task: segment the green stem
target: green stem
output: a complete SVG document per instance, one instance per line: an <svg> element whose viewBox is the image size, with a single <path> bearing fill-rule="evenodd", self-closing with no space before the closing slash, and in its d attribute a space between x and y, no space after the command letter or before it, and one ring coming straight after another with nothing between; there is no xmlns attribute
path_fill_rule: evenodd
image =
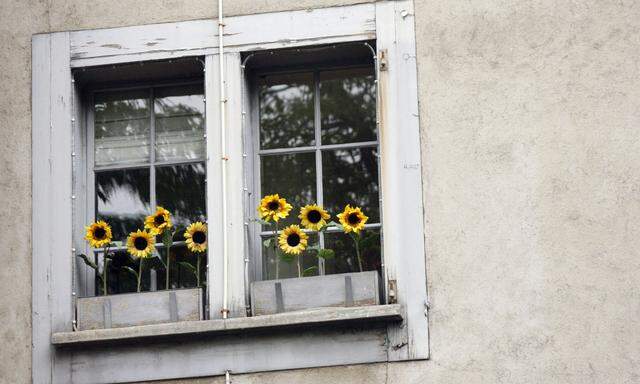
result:
<svg viewBox="0 0 640 384"><path fill-rule="evenodd" d="M275 221L274 242L274 256L276 264L276 279L279 279L279 261L277 249L278 247L278 223L279 222Z"/></svg>
<svg viewBox="0 0 640 384"><path fill-rule="evenodd" d="M200 271L201 257L201 253L197 253L197 286L199 289L200 285Z"/></svg>
<svg viewBox="0 0 640 384"><path fill-rule="evenodd" d="M351 236L354 241L355 245L357 258L359 270L361 272L363 272L363 266L360 249L359 242L355 234L351 234L353 235Z"/></svg>
<svg viewBox="0 0 640 384"><path fill-rule="evenodd" d="M108 257L107 259L109 249L109 245L104 248L103 263L103 295L108 295L107 277Z"/></svg>
<svg viewBox="0 0 640 384"><path fill-rule="evenodd" d="M138 273L137 286L137 292L141 292L141 282L142 266L144 258L140 258Z"/></svg>
<svg viewBox="0 0 640 384"><path fill-rule="evenodd" d="M297 262L298 276L299 278L302 277L301 264L302 253L297 256Z"/></svg>
<svg viewBox="0 0 640 384"><path fill-rule="evenodd" d="M166 252L167 259L166 264L166 284L165 286L168 291L171 288L169 287L170 281L170 246L168 246Z"/></svg>

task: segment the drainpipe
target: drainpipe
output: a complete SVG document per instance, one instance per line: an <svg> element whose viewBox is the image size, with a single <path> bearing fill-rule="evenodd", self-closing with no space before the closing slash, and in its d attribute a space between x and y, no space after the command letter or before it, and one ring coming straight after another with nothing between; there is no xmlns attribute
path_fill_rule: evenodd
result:
<svg viewBox="0 0 640 384"><path fill-rule="evenodd" d="M226 168L228 157L226 151L226 101L225 91L226 85L224 69L224 53L223 36L224 32L223 11L223 0L218 0L218 14L219 54L220 102L220 132L221 147L220 149L222 158L221 171L222 181L221 179L222 196L222 216L223 240L222 244L223 252L223 299L222 318L227 320L229 311L228 306L228 258L227 217L227 198L226 183L227 185Z"/></svg>

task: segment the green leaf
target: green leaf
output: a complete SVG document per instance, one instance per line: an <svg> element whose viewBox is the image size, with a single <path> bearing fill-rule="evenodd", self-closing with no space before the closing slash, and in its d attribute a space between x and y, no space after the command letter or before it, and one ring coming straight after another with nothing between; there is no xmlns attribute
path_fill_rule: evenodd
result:
<svg viewBox="0 0 640 384"><path fill-rule="evenodd" d="M317 275L318 267L319 266L311 266L311 267L304 269L304 270L302 274L305 277L309 276L313 276Z"/></svg>
<svg viewBox="0 0 640 384"><path fill-rule="evenodd" d="M88 266L92 268L97 271L98 271L98 266L92 261L84 254L78 254L77 257L81 258L87 266Z"/></svg>
<svg viewBox="0 0 640 384"><path fill-rule="evenodd" d="M193 276L197 276L197 270L194 266L187 262L181 261L183 262L178 262L178 264L189 271L195 275Z"/></svg>
<svg viewBox="0 0 640 384"><path fill-rule="evenodd" d="M271 247L274 240L273 238L268 238L263 241L263 245L265 248L269 248Z"/></svg>
<svg viewBox="0 0 640 384"><path fill-rule="evenodd" d="M320 249L317 256L324 259L333 259L335 256L335 252L331 249Z"/></svg>
<svg viewBox="0 0 640 384"><path fill-rule="evenodd" d="M136 279L137 281L138 275L137 271L136 271L132 268L128 266L122 266L122 269L132 274Z"/></svg>

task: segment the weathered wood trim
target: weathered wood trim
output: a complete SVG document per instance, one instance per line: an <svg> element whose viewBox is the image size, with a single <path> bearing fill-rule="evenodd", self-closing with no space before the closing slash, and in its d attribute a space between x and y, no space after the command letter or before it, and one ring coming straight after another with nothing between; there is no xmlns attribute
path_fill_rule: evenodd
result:
<svg viewBox="0 0 640 384"><path fill-rule="evenodd" d="M184 340L188 337L200 337L204 335L235 333L242 331L252 332L293 327L313 327L357 322L359 324L372 321L389 322L402 321L402 312L399 304L374 306L321 308L287 313L251 317L170 323L107 329L88 330L84 331L54 333L52 337L52 343L58 347L110 343L117 343L124 344L168 337Z"/></svg>
<svg viewBox="0 0 640 384"><path fill-rule="evenodd" d="M69 33L61 32L48 35L34 36L32 50L33 55L32 148L32 226L33 293L32 318L33 330L33 381L43 383L69 381L69 359L55 357L49 342L51 332L71 331L73 315L72 288L72 267L73 261L72 240L72 139L73 135L71 123L73 115L72 104L71 71L69 65Z"/></svg>
<svg viewBox="0 0 640 384"><path fill-rule="evenodd" d="M324 43L363 40L375 38L375 7L372 3L349 6L225 17L225 49L228 53L257 49L271 49L313 44L320 39ZM217 48L217 24L215 20L196 20L182 22L104 29L76 31L71 33L71 67L77 67L101 65L135 61L152 60L209 54L213 54Z"/></svg>
<svg viewBox="0 0 640 384"><path fill-rule="evenodd" d="M386 60L385 69L380 71L381 171L384 249L387 285L391 279L396 282L397 300L407 310L403 326L389 326L389 360L425 359L429 357L428 324L425 302L427 298L426 286L421 159L414 21L413 1L376 2L376 25L378 58Z"/></svg>

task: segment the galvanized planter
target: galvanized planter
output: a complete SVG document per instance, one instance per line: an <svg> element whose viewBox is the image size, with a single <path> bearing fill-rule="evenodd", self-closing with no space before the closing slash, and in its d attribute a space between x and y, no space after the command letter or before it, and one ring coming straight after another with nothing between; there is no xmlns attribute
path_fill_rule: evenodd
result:
<svg viewBox="0 0 640 384"><path fill-rule="evenodd" d="M325 307L341 307L375 305L380 305L379 280L377 271L363 272L285 279L252 282L251 287L251 303L253 316L288 312L312 308Z"/></svg>
<svg viewBox="0 0 640 384"><path fill-rule="evenodd" d="M203 320L203 294L200 288L169 290L81 298L77 299L77 325L79 330L86 330L123 327L141 325L185 321Z"/></svg>

